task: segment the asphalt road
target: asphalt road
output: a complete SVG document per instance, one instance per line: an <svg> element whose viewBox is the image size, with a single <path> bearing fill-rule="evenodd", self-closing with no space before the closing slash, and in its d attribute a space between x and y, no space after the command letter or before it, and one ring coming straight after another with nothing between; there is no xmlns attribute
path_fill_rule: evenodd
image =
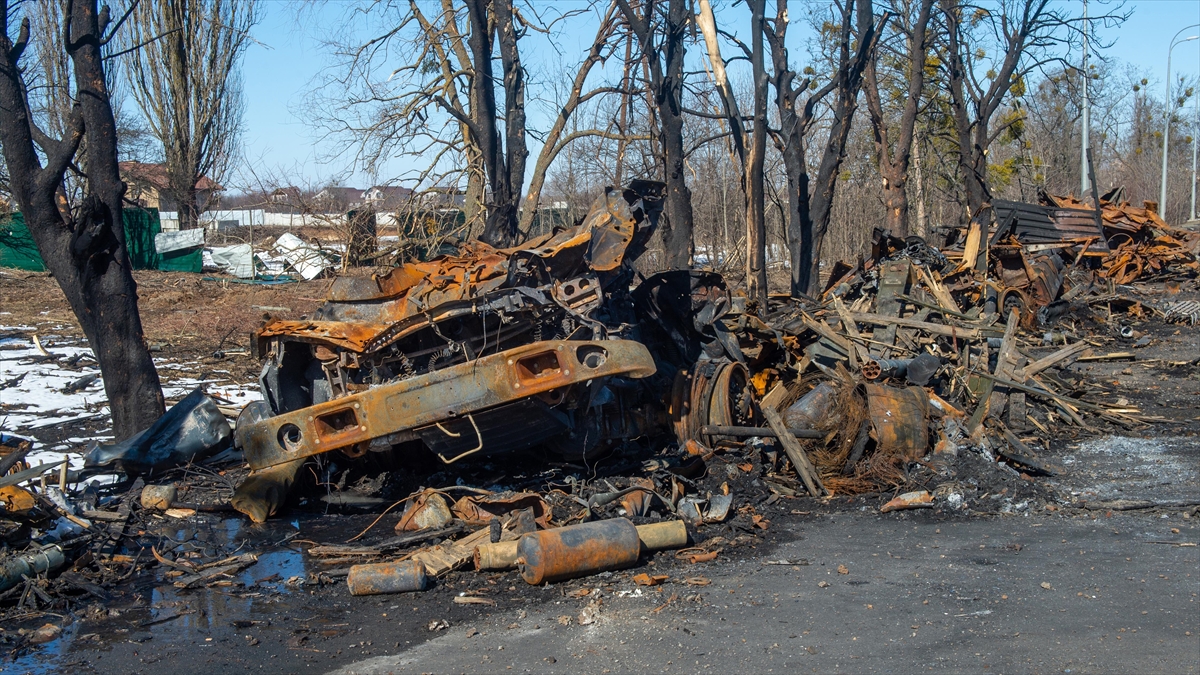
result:
<svg viewBox="0 0 1200 675"><path fill-rule="evenodd" d="M639 589L628 581L616 582L616 593L601 591L601 598L564 598L527 610L503 612L450 626L435 638L399 654L364 657L336 673L449 672L792 672L796 671L905 672L925 671L1020 672L1137 672L1192 673L1200 669L1200 548L1164 542L1195 543L1199 535L1196 518L1096 514L1096 518L1010 517L939 522L921 512L905 516L864 514L823 516L791 526L796 537L758 560L695 567L711 584L697 587L675 577L662 586Z"/></svg>

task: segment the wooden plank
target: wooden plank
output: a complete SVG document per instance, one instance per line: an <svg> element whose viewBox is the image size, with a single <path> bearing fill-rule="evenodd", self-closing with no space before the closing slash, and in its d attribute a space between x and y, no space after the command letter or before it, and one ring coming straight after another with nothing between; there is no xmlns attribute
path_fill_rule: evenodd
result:
<svg viewBox="0 0 1200 675"><path fill-rule="evenodd" d="M961 262L954 272L956 273L975 268L977 258L979 254L982 237L981 226L977 219L973 219L970 223L964 246Z"/></svg>
<svg viewBox="0 0 1200 675"><path fill-rule="evenodd" d="M1001 378L1012 380L1018 354L1016 342L1016 333L1019 322L1019 311L1013 307L1009 315L1003 340L997 358L996 375ZM988 405L988 415L998 420L1004 409L1007 402L1009 390L1003 387L993 388Z"/></svg>
<svg viewBox="0 0 1200 675"><path fill-rule="evenodd" d="M778 410L780 406L787 398L789 393L787 387L781 382L774 386L760 402L760 408L768 407L774 410Z"/></svg>
<svg viewBox="0 0 1200 675"><path fill-rule="evenodd" d="M764 417L780 442L805 486L811 496L819 497L827 493L820 478L797 439L790 433L778 411L769 407L762 407Z"/></svg>
<svg viewBox="0 0 1200 675"><path fill-rule="evenodd" d="M1008 425L1015 429L1022 430L1026 428L1027 413L1026 396L1024 392L1014 390L1009 393L1008 400ZM1019 382L1026 382L1026 368L1027 358L1023 355L1018 355L1016 367L1013 373L1013 380Z"/></svg>
<svg viewBox="0 0 1200 675"><path fill-rule="evenodd" d="M490 527L484 527L472 533L461 539L446 545L441 545L422 550L412 555L412 559L418 560L424 564L428 574L435 576L441 576L463 565L473 557L475 547L490 540Z"/></svg>
<svg viewBox="0 0 1200 675"><path fill-rule="evenodd" d="M841 320L844 329L849 336L854 349L851 354L851 368L857 367L856 358L860 362L865 362L870 359L870 354L867 348L858 343L862 338L857 329L857 325L840 298L836 297L833 300L833 305Z"/></svg>
<svg viewBox="0 0 1200 675"><path fill-rule="evenodd" d="M1000 330L956 326L932 323L903 318L889 317L871 313L852 313L851 317L857 322L883 326L892 325L918 328L928 333L969 340L980 338L985 332L989 335L1000 334Z"/></svg>
<svg viewBox="0 0 1200 675"><path fill-rule="evenodd" d="M921 267L917 267L918 272L932 296L936 299L941 308L945 310L950 310L961 315L963 313L951 295L935 276L929 271Z"/></svg>
<svg viewBox="0 0 1200 675"><path fill-rule="evenodd" d="M1026 366L1024 370L1026 379L1033 376L1050 367L1054 366L1087 349L1089 345L1085 342L1081 341L1063 348L1047 356L1032 362ZM1019 381L1023 383L1027 380L1023 379Z"/></svg>
<svg viewBox="0 0 1200 675"><path fill-rule="evenodd" d="M845 337L838 334L827 324L810 317L806 313L802 313L801 318L803 324L807 327L835 344L848 354L851 350L851 344Z"/></svg>

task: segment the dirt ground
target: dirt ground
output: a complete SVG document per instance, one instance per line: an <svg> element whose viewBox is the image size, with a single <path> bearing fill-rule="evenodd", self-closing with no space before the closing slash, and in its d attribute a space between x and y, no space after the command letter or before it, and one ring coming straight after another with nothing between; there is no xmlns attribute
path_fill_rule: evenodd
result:
<svg viewBox="0 0 1200 675"><path fill-rule="evenodd" d="M891 492L827 499L773 497L759 479L758 452L718 456L705 480L728 483L767 524L755 527L749 513L693 532L693 539L720 553L714 562L691 564L667 552L650 557L631 570L542 587L526 586L515 573L453 572L422 595L351 597L335 571L301 552L310 542L341 543L373 522L383 508L338 509L314 499L293 503L285 515L260 526L223 513L201 513L182 522L156 516L143 523L140 541L185 541L202 553L256 551L261 559L228 586L189 591L173 589L158 572L136 576L105 599L85 599L66 619L63 637L45 646L10 654L4 672L159 672L165 666L181 673L255 669L264 672L343 672L544 670L581 672L737 670L1046 670L1195 672L1200 650L1196 508L1166 507L1124 512L1090 510L1088 502L1120 500L1186 501L1200 495L1200 413L1200 341L1195 328L1149 321L1128 323L1135 335L1123 339L1117 325L1091 337L1095 354L1131 351L1134 358L1074 363L1062 376L1077 383L1071 396L1137 407L1153 423L1143 427L1062 427L1022 435L1058 473L1054 478L1033 478L969 452L934 458L914 476L913 489L953 491L963 496L963 507L879 515ZM251 384L261 368L246 351L248 334L266 315L300 319L320 305L329 281L259 287L180 273L138 272L143 325L156 358L189 364L182 371L203 380L217 370ZM50 276L2 270L0 274L0 325L79 332L61 293ZM453 471L423 465L394 472L392 495L423 485L546 483L559 474L543 457L465 463ZM595 468L594 478L617 486L648 457L629 455ZM104 433L102 423L84 422L37 431L43 444ZM0 629L11 634L43 624L45 617L10 617ZM641 571L670 577L665 586L637 587L630 578ZM393 511L361 543L392 535ZM466 594L492 603L462 604L454 599ZM1044 355L1055 347L1028 347Z"/></svg>

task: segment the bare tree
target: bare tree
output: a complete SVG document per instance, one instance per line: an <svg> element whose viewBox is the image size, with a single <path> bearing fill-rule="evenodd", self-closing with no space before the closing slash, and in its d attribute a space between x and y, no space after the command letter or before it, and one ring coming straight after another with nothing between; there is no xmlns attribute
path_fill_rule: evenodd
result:
<svg viewBox="0 0 1200 675"><path fill-rule="evenodd" d="M31 38L29 15L22 16L15 39L10 33L21 8L0 0L0 139L14 197L42 258L60 285L95 354L102 373L117 439L124 439L145 428L165 411L160 382L147 348L137 307L137 291L127 254L121 216L125 186L118 175L117 130L105 74L104 48L123 21L110 25L108 8L98 9L96 0L70 0L55 31L72 63L71 108L57 139L35 121L21 62ZM66 203L63 187L67 170L78 170L85 178L85 194L75 208ZM86 141L88 152L77 164L79 147Z"/></svg>
<svg viewBox="0 0 1200 675"><path fill-rule="evenodd" d="M178 205L180 229L194 227L208 204L199 203L197 185L204 176L221 183L237 154L243 110L239 62L250 41L249 31L259 19L257 0L161 0L134 2L127 39L129 52L126 67L133 97L163 149L170 200Z"/></svg>
<svg viewBox="0 0 1200 675"><path fill-rule="evenodd" d="M601 13L595 39L571 77L569 90L554 103L557 114L550 129L542 133L528 127L525 111L530 98L521 50L530 31L548 34L556 22L579 16L594 17L601 4L560 14L548 22L522 11L510 0L442 0L435 14L414 0L374 2L366 11L379 13L386 30L360 44L332 43L342 60L339 77L326 83L321 96L320 123L355 148L359 160L371 171L381 171L384 161L398 154L423 158L423 167L412 177L418 189L466 182L464 209L468 224L484 240L501 246L514 243L530 230L550 164L565 147L587 136L615 136L606 130L574 127L569 123L580 108L602 94L620 92L620 88L586 86L595 66L611 54L610 38L615 30L612 5ZM528 189L524 190L531 132L543 145L534 161ZM379 81L377 72L386 67L392 71L386 81ZM397 67L391 60L397 51L405 55Z"/></svg>
<svg viewBox="0 0 1200 675"><path fill-rule="evenodd" d="M838 22L828 24L832 32L829 39L834 50L833 72L828 82L818 87L801 100L813 82L812 76L799 76L789 63L786 35L789 20L787 0L778 0L775 20L765 24L766 37L771 47L774 70L772 77L781 127L775 134L777 146L782 155L787 176L788 212L787 235L791 266L791 293L797 295L811 292L817 287L823 240L828 230L839 169L844 156L864 72L877 46L877 37L888 19L886 13L876 21L871 0L848 0L835 6ZM835 95L828 114L829 127L815 181L811 187L806 155L807 135L817 115L817 105L831 93Z"/></svg>
<svg viewBox="0 0 1200 675"><path fill-rule="evenodd" d="M666 0L666 9L659 0L645 0L635 7L627 0L616 0L626 22L637 39L640 49L633 57L643 65L648 85L648 97L652 102L649 113L658 120L657 136L666 186L665 218L659 228L664 242L666 267L676 269L690 267L694 249L693 232L692 194L686 182L683 104L682 98L684 74L685 40L690 14L685 0Z"/></svg>
<svg viewBox="0 0 1200 675"><path fill-rule="evenodd" d="M932 40L929 26L934 0L893 0L891 4L896 17L891 23L891 36L881 44L881 50L868 62L864 75L864 94L874 134L875 148L886 211L885 228L897 236L906 237L909 232L907 181L917 119L923 98L926 76L926 60ZM891 66L881 96L881 79L878 66L882 56Z"/></svg>
<svg viewBox="0 0 1200 675"><path fill-rule="evenodd" d="M1024 123L1024 112L1014 107L1005 108L1006 103L1024 94L1031 78L1048 66L1059 68L1069 66L1062 53L1079 35L1084 23L1114 25L1128 17L1118 5L1111 12L1085 19L1073 16L1064 5L1046 0L995 0L991 2L970 3L959 0L939 0L942 29L941 61L957 152L959 177L965 184L965 210L963 222L976 216L991 197L988 178L989 149L994 142L1013 127Z"/></svg>
<svg viewBox="0 0 1200 675"><path fill-rule="evenodd" d="M701 0L696 20L703 34L713 72L714 83L722 101L725 119L729 124L735 153L742 164L742 188L746 203L745 215L746 235L746 280L748 297L758 302L759 309L765 310L768 293L764 172L767 131L767 98L769 85L764 62L763 36L765 17L765 0L748 0L751 17L751 45L748 49L741 41L737 45L750 54L753 83L752 87L753 111L751 132L747 133L736 98L727 77L724 60L720 51L715 16L708 0Z"/></svg>

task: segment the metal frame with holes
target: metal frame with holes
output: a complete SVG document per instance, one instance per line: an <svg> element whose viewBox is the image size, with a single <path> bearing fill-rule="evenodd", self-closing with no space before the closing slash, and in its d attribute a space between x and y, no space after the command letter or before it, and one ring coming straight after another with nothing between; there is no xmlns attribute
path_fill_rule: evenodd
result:
<svg viewBox="0 0 1200 675"><path fill-rule="evenodd" d="M628 340L569 341L556 340L536 342L471 361L255 422L237 426L236 439L252 469L257 470L329 451L351 449L375 439L429 425L603 377L645 378L655 373L655 365L649 352L643 344Z"/></svg>

